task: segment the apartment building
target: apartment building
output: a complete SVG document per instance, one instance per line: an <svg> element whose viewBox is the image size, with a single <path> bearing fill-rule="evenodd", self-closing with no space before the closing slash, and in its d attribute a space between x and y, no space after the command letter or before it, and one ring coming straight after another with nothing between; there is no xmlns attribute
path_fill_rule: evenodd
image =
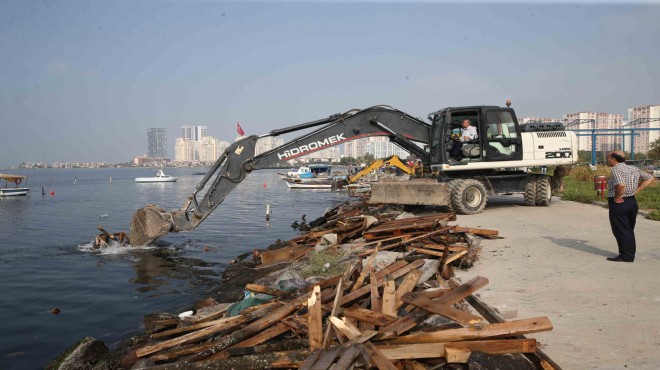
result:
<svg viewBox="0 0 660 370"><path fill-rule="evenodd" d="M626 127L643 128L660 128L660 105L647 105L628 109L628 123ZM651 142L652 143L660 137L660 131L637 131L634 140L634 153L644 153L649 151ZM631 150L631 137L626 135L625 148L626 152Z"/></svg>
<svg viewBox="0 0 660 370"><path fill-rule="evenodd" d="M563 117L568 123L573 123L568 129L617 129L622 127L623 121L623 115L617 114L590 112L580 112L567 114ZM621 149L622 145L622 136L620 135L600 135L596 137L596 146L595 150L600 151L608 151ZM592 151L592 136L587 132L578 132L578 150ZM611 132L611 134L615 134L617 132Z"/></svg>
<svg viewBox="0 0 660 370"><path fill-rule="evenodd" d="M175 138L175 161L184 162L189 162L194 160L194 150L195 148L193 140L189 138Z"/></svg>
<svg viewBox="0 0 660 370"><path fill-rule="evenodd" d="M148 140L148 157L153 158L167 158L167 141L166 128L148 128L147 132Z"/></svg>

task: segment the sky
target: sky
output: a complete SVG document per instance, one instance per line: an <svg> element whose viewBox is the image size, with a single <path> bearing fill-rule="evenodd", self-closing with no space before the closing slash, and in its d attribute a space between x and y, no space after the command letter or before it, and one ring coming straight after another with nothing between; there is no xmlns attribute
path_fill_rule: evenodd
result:
<svg viewBox="0 0 660 370"><path fill-rule="evenodd" d="M28 161L123 162L147 153L147 128L166 127L170 157L174 157L174 139L180 135L181 125L206 125L209 135L233 142L238 121L247 134L260 134L276 129L322 118L351 109L386 104L418 117L448 106L475 105L503 105L508 98L519 117L560 117L569 112L592 111L627 115L627 108L660 103L660 3L579 2L575 3L509 2L452 3L448 2L327 2L229 2L185 0L95 1L0 0L0 169Z"/></svg>

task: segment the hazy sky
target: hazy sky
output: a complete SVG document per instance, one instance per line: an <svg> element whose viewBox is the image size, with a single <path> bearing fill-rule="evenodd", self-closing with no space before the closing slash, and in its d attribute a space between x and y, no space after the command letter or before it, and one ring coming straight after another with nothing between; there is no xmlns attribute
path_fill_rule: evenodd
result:
<svg viewBox="0 0 660 370"><path fill-rule="evenodd" d="M147 127L167 127L170 157L174 157L174 138L180 135L181 124L208 125L208 134L231 142L236 136L235 125L238 120L247 134L257 134L356 108L386 103L418 117L447 106L485 104L502 105L510 97L519 116L561 116L567 112L590 111L626 114L629 107L660 103L660 5L581 2L577 4L508 3L312 2L124 1L61 1L1 0L0 5L0 168L26 161L99 161L122 162L147 152Z"/></svg>

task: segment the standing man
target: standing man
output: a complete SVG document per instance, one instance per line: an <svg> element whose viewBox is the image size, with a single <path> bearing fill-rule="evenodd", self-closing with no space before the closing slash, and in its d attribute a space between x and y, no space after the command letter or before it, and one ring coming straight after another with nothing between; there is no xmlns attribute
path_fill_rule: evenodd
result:
<svg viewBox="0 0 660 370"><path fill-rule="evenodd" d="M464 119L462 122L462 132L459 141L455 141L452 146L450 153L450 157L460 161L463 157L462 152L462 147L464 142L467 142L478 139L477 131L476 127L472 126L470 119Z"/></svg>
<svg viewBox="0 0 660 370"><path fill-rule="evenodd" d="M608 181L608 196L609 218L612 230L617 242L619 251L619 255L616 257L607 258L608 261L621 262L633 262L635 257L636 249L636 244L634 230L638 209L638 205L634 196L653 182L653 176L625 163L625 154L620 151L613 151L608 154L607 162L611 169L611 175Z"/></svg>

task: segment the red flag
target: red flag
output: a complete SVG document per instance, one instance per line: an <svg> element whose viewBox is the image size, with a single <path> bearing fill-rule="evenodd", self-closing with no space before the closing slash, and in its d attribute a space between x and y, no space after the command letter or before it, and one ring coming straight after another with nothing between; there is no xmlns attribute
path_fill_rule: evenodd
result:
<svg viewBox="0 0 660 370"><path fill-rule="evenodd" d="M245 133L238 122L237 123L237 132L239 136L241 136L245 135Z"/></svg>

